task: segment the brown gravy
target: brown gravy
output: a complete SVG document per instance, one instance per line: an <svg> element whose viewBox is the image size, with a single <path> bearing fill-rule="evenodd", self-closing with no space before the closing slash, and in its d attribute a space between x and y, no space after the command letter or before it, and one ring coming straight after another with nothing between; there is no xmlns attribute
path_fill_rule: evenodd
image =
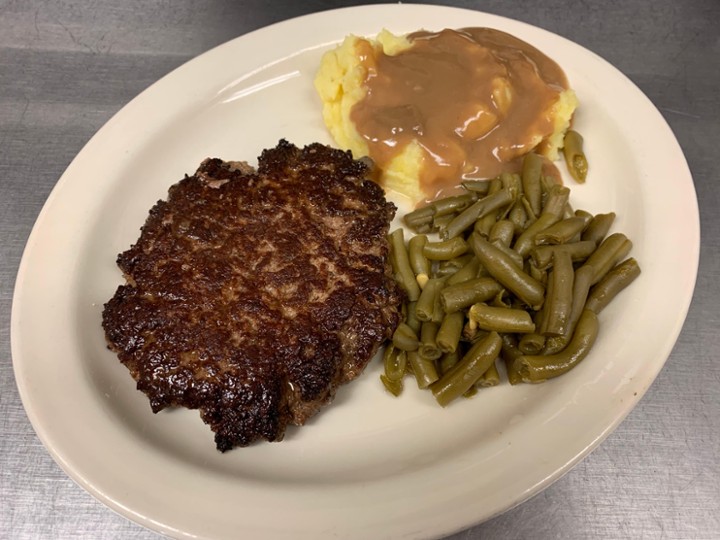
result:
<svg viewBox="0 0 720 540"><path fill-rule="evenodd" d="M555 129L547 112L568 84L565 74L554 61L529 44L504 32L487 28L466 28L436 32L419 31L408 36L414 45L395 56L376 53L366 41L360 40L360 57L368 72L365 82L367 94L350 112L358 132L367 142L370 155L382 168L414 139L427 151L420 181L421 189L431 199L449 191L463 179L494 177L502 172L519 170L519 158Z"/></svg>

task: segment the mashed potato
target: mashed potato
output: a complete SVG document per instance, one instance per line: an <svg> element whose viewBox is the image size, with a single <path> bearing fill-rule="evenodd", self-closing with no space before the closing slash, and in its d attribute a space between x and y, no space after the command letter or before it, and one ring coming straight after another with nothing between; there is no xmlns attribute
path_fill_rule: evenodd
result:
<svg viewBox="0 0 720 540"><path fill-rule="evenodd" d="M341 45L324 54L314 85L323 103L323 119L337 144L352 151L355 157L370 156L382 170L380 181L386 189L400 193L415 202L447 192L466 178L488 178L507 170L516 170L521 155L534 150L555 161L578 101L558 65L531 46L510 35L491 29L465 29L435 33L420 32L406 36L397 36L384 29L374 40L349 35Z"/></svg>

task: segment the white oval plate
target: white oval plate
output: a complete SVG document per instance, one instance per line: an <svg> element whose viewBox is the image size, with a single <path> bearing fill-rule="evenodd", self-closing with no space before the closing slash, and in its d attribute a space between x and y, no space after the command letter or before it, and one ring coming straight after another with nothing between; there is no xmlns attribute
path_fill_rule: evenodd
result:
<svg viewBox="0 0 720 540"><path fill-rule="evenodd" d="M112 509L152 529L178 537L354 538L434 537L465 528L505 510L545 488L600 443L637 403L665 362L682 327L694 287L699 253L699 220L693 184L685 159L670 129L648 99L621 73L591 52L546 31L508 19L467 10L417 5L384 5L342 9L294 19L243 36L194 59L153 85L109 121L75 158L51 194L30 236L18 276L12 316L12 346L17 383L30 421L53 457L74 480ZM134 241L150 207L185 173L191 173L205 156L250 160L283 137L297 144L331 141L321 121L320 105L311 83L322 53L349 33L373 36L384 26L396 32L466 26L488 26L511 32L543 50L564 68L581 101L576 126L584 135L592 172L583 187L570 182L573 205L594 212L617 211L616 227L635 241L633 253L643 268L642 276L601 315L601 335L591 355L571 373L543 385L510 387L507 383L441 410L430 395L410 387L399 400L388 396L379 382L377 362L359 380L341 389L335 403L301 429L290 429L285 441L218 454L211 433L194 411L179 410L153 415L125 369L106 348L100 324L102 306L122 280L114 258Z"/></svg>

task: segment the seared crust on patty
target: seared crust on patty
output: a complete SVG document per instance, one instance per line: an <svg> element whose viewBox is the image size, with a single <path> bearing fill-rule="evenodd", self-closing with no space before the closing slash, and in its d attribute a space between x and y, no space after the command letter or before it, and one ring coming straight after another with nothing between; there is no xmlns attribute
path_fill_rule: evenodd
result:
<svg viewBox="0 0 720 540"><path fill-rule="evenodd" d="M258 439L282 440L287 424L301 425L334 397L337 387L357 377L398 323L400 294L389 267L386 235L396 207L385 200L383 190L368 178L368 168L347 153L314 143L302 149L282 140L277 147L261 153L257 173L238 163L207 158L195 174L170 187L168 198L153 206L136 244L118 256L118 264L128 280L104 307L103 324L108 342L149 400L154 413L172 405L197 409L214 432L218 450L248 445Z"/></svg>

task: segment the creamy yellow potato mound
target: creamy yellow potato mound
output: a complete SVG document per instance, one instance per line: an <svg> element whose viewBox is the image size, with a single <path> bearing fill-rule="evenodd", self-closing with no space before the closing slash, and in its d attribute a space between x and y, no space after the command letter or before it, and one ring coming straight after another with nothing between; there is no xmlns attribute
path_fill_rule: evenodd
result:
<svg viewBox="0 0 720 540"><path fill-rule="evenodd" d="M397 36L384 29L372 40L350 35L336 48L324 54L314 84L323 104L323 120L338 146L351 150L355 158L369 155L368 146L356 129L351 119L351 111L354 105L365 97L367 89L364 85L368 70L362 63L357 45L362 40L368 42L376 54L395 55L412 45L405 36ZM416 141L406 146L383 170L380 180L385 189L394 191L409 198L411 202L417 202L428 196L421 189L419 180L424 150ZM553 119L554 131L548 138L538 136L535 150L553 161L557 159L559 150L562 146L564 133L569 127L572 116L578 104L575 94L572 90L565 90L547 114Z"/></svg>

